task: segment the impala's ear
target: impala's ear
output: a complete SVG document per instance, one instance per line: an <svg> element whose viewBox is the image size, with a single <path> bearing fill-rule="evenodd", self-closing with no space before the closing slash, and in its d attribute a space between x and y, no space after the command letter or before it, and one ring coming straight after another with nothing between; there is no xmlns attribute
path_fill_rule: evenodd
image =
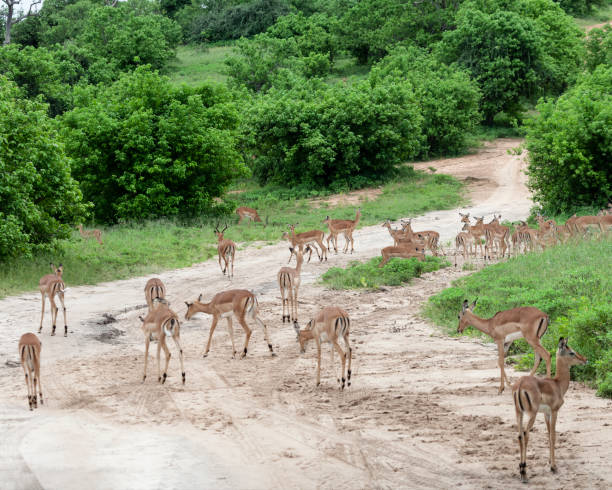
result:
<svg viewBox="0 0 612 490"><path fill-rule="evenodd" d="M185 305L188 307L192 306L191 305L189 302L185 301Z"/></svg>
<svg viewBox="0 0 612 490"><path fill-rule="evenodd" d="M299 338L300 328L298 323L297 320L294 320L294 324L293 325L299 340Z"/></svg>
<svg viewBox="0 0 612 490"><path fill-rule="evenodd" d="M469 301L466 299L465 299L462 305L462 312L465 312L469 305Z"/></svg>
<svg viewBox="0 0 612 490"><path fill-rule="evenodd" d="M142 320L140 321L144 323L144 318L141 316L139 316L139 319Z"/></svg>
<svg viewBox="0 0 612 490"><path fill-rule="evenodd" d="M478 298L476 298L472 304L470 308L472 311L475 308Z"/></svg>
<svg viewBox="0 0 612 490"><path fill-rule="evenodd" d="M558 343L558 348L563 348L565 346L566 342L566 340L562 337L560 337Z"/></svg>
<svg viewBox="0 0 612 490"><path fill-rule="evenodd" d="M198 301L201 302L202 300L202 296L204 295L200 294L198 298Z"/></svg>
<svg viewBox="0 0 612 490"><path fill-rule="evenodd" d="M294 252L294 248L293 247L289 247L290 252L293 254Z"/></svg>

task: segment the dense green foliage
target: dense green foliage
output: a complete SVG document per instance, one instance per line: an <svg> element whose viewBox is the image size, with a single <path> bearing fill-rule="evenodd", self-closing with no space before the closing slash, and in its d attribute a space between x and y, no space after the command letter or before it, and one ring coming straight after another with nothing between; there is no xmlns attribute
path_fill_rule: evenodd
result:
<svg viewBox="0 0 612 490"><path fill-rule="evenodd" d="M300 83L288 90L274 88L258 100L248 115L246 127L250 133L255 159L253 165L254 173L260 182L273 182L288 185L297 183L316 188L344 185L361 188L367 181L392 175L396 165L406 158L412 158L420 153L422 145L422 119L409 84L395 79L386 79L374 86L367 81L349 86L330 86L316 81Z"/></svg>
<svg viewBox="0 0 612 490"><path fill-rule="evenodd" d="M478 109L480 97L480 92L475 82L471 80L468 74L455 66L451 67L440 63L420 49L399 47L393 51L372 69L371 80L375 83L386 77L391 77L406 80L411 83L418 106L424 119L423 129L426 140L418 156L424 158L437 155L450 155L457 154L467 149L470 134L474 132L481 116Z"/></svg>
<svg viewBox="0 0 612 490"><path fill-rule="evenodd" d="M235 130L238 123L238 113L229 93L221 86L204 86L194 89L185 86L178 88L172 86L167 79L145 68L139 68L135 72L124 75L110 87L90 87L77 90L75 95L77 108L65 114L62 119L67 150L74 160L73 173L80 183L86 198L95 204L94 216L104 222L114 222L120 219L143 219L151 217L198 214L211 209L214 197L220 196L232 179L245 173L236 147Z"/></svg>
<svg viewBox="0 0 612 490"><path fill-rule="evenodd" d="M578 84L557 100L546 100L537 105L539 113L527 126L527 147L529 151L529 185L534 193L534 197L548 212L567 211L578 206L604 206L612 197L612 68L601 64L593 73L584 75Z"/></svg>
<svg viewBox="0 0 612 490"><path fill-rule="evenodd" d="M541 253L528 254L486 268L467 277L454 282L452 287L432 297L426 310L427 315L453 332L457 326L457 317L464 299L474 300L478 296L478 302L475 313L480 316L488 318L498 311L520 306L535 306L551 316L551 324L541 343L550 351L555 352L559 336L569 337L572 347L589 359L589 365L573 368L572 373L578 379L595 381L602 395L612 397L612 305L610 301L610 291L612 287L612 276L609 268L601 265L612 263L612 242L609 238L553 247ZM525 367L532 365L533 359L531 349L523 339L514 343L514 351L530 353L521 365Z"/></svg>
<svg viewBox="0 0 612 490"><path fill-rule="evenodd" d="M18 88L4 77L0 76L0 259L12 256L30 254L33 249L69 235L71 226L84 215L86 210L77 183L71 178L69 161L58 138L54 123L46 114L47 108L40 101L24 99Z"/></svg>
<svg viewBox="0 0 612 490"><path fill-rule="evenodd" d="M249 37L264 31L275 22L278 17L289 13L289 3L285 0L254 0L244 1L212 0L205 3L195 1L180 11L176 16L183 29L185 40L189 42L207 42L223 40L237 39L243 36Z"/></svg>
<svg viewBox="0 0 612 490"><path fill-rule="evenodd" d="M603 65L612 66L612 25L608 25L601 29L592 29L586 41L587 53L587 67L590 71L594 71L599 65Z"/></svg>
<svg viewBox="0 0 612 490"><path fill-rule="evenodd" d="M384 285L397 286L407 283L414 277L419 277L424 273L431 272L450 265L448 261L435 257L427 256L423 262L415 258L406 259L393 258L380 269L377 265L382 261L382 257L376 257L364 263L356 261L351 262L346 268L332 267L321 276L321 283L333 289L355 289L366 288L373 289Z"/></svg>

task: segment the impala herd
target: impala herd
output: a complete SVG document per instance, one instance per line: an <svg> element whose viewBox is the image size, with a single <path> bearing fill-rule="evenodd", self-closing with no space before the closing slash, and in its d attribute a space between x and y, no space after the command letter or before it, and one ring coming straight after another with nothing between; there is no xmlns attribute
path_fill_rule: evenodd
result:
<svg viewBox="0 0 612 490"><path fill-rule="evenodd" d="M503 393L505 385L511 386L504 369L504 358L514 340L523 337L534 350L535 362L530 374L522 377L511 387L516 412L520 455L519 473L522 481L526 481L526 451L529 434L538 412L544 412L549 438L551 472L556 470L554 451L557 414L569 385L571 364L586 364L587 359L572 350L565 338L559 340L556 361L556 377L551 379L551 355L539 342L548 329L549 317L537 308L526 306L499 312L487 320L474 315L477 299L471 305L465 300L458 315L459 323L456 331L461 333L469 325L490 336L497 345L500 382L498 393ZM334 350L338 352L342 366L340 389L351 385L352 350L349 340L351 322L347 312L336 306L323 307L301 330L298 321L298 295L304 256L316 251L320 261L326 260L330 242L337 254L339 234L345 237L344 253L354 250L353 233L362 215L358 208L354 220L335 220L327 216L323 222L330 228L326 246L324 232L318 229L296 234L294 223L282 237L290 242L290 261L296 256L296 267L281 267L277 275L282 305L282 322L292 322L302 354L308 340L314 340L317 347L316 385L320 385L321 342L330 342L332 363ZM484 260L489 260L493 253L498 257L541 249L577 236L584 236L591 226L603 234L612 224L612 204L596 216L572 217L563 226L538 215L539 229L533 229L521 221L512 234L509 227L500 224L501 215L496 214L489 223L484 224L484 217L474 217L475 223L471 223L469 214L460 214L462 230L456 237L455 258L460 252L465 259L479 251ZM186 380L180 336L180 320L166 299L166 287L158 277L147 281L144 290L148 313L140 318L145 344L143 383L147 375L148 352L151 341L157 342L157 381L165 384L171 354L166 342L171 338L178 349L183 385ZM220 318L225 318L232 345L232 358L236 355L232 319L237 319L245 333L245 342L239 358L246 357L252 331L246 319L257 324L262 330L271 355L275 355L267 327L259 317L259 304L256 296L248 290L234 289L218 293L206 304L201 294L194 302L186 302L185 320L190 320L197 312L213 315L204 357L209 353L213 334ZM439 233L431 230L413 231L410 220L403 220L401 229L394 229L388 219L382 226L388 229L394 244L382 249L381 267L393 257L424 259L427 249L435 256L440 255ZM43 402L40 374L41 342L34 333L25 333L19 340L19 353L26 380L30 411ZM46 297L50 301L52 328L51 335L55 335L58 308L54 299L59 299L64 314L64 337L68 334L64 294L67 289L62 279L63 267L51 264L53 273L43 276L38 283L42 298L40 333L42 329ZM220 231L218 223L214 230L218 243L219 264L224 274L233 277L236 243L223 237L228 225ZM237 208L240 219L262 222L255 209ZM546 362L547 378L538 378L534 375L542 359ZM160 370L160 357L162 348L165 354L165 369ZM340 346L339 339L344 341L344 349Z"/></svg>

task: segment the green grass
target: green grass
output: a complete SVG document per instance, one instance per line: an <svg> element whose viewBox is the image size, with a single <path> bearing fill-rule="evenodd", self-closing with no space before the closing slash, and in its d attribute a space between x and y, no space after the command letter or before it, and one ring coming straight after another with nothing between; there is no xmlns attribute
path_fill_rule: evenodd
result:
<svg viewBox="0 0 612 490"><path fill-rule="evenodd" d="M333 69L330 75L326 79L327 83L333 84L341 82L345 79L349 83L366 79L370 71L370 66L357 63L356 59L352 57L346 56L344 57L340 57L335 60Z"/></svg>
<svg viewBox="0 0 612 490"><path fill-rule="evenodd" d="M598 24L612 20L612 3L610 2L594 10L590 15L582 18L575 18L575 22L577 23L579 27L585 28L594 24Z"/></svg>
<svg viewBox="0 0 612 490"><path fill-rule="evenodd" d="M376 257L366 262L353 261L345 268L333 267L322 275L320 282L332 289L374 289L384 285L391 286L398 286L409 282L413 277L419 277L424 273L431 272L450 265L448 261L435 257L427 256L423 263L415 258L405 259L393 258L381 268L377 267L381 261L381 257Z"/></svg>
<svg viewBox="0 0 612 490"><path fill-rule="evenodd" d="M177 51L177 60L170 65L170 77L173 83L194 86L206 81L214 81L224 83L227 79L224 69L225 68L224 61L231 54L232 46L226 46L220 45L207 48L195 46L180 46Z"/></svg>
<svg viewBox="0 0 612 490"><path fill-rule="evenodd" d="M543 252L524 255L486 268L465 278L455 281L453 286L430 298L425 310L425 315L446 328L449 334L456 335L457 317L464 299L473 300L479 298L475 313L482 317L489 318L499 311L519 306L535 306L551 316L551 325L541 341L545 348L554 353L560 336L569 337L571 346L589 359L589 365L573 368L573 375L580 379L595 382L601 395L612 397L612 303L609 298L612 287L612 239L596 239L552 247ZM528 353L518 362L521 368L530 368L534 360L531 348L522 339L514 343L511 353ZM471 328L466 330L469 334L489 338L475 329Z"/></svg>
<svg viewBox="0 0 612 490"><path fill-rule="evenodd" d="M157 221L134 225L119 225L103 229L104 246L100 246L93 240L83 241L76 231L71 239L58 243L54 253L38 253L32 258L12 259L0 264L0 297L36 289L41 276L50 272L49 262L63 263L65 267L64 279L69 286L120 279L188 266L208 259L216 254L216 239L213 232L216 219L203 217L187 223L168 221ZM234 226L239 218L234 214L221 222L230 224L225 236L237 242L239 250L256 240L271 243L278 242L290 223L299 223L296 230L324 229L321 221L329 214L335 218L354 218L356 206L313 206L311 197L319 196L318 192L267 187L262 189L250 181L238 183L235 188L245 192L228 195L232 206L246 205L257 209L267 225L257 223ZM409 169L395 180L382 187L382 192L376 199L361 201L362 218L359 226L381 223L386 218L394 219L417 214L430 210L456 207L464 202L461 183L449 176L415 173Z"/></svg>

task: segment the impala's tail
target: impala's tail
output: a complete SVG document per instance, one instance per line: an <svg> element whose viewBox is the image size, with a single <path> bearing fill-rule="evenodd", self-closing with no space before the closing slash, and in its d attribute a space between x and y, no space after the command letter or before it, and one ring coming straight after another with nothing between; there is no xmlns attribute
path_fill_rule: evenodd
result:
<svg viewBox="0 0 612 490"><path fill-rule="evenodd" d="M174 318L170 318L168 321L164 322L163 328L164 332L164 333L167 337L171 337L173 336L178 325L178 321Z"/></svg>

